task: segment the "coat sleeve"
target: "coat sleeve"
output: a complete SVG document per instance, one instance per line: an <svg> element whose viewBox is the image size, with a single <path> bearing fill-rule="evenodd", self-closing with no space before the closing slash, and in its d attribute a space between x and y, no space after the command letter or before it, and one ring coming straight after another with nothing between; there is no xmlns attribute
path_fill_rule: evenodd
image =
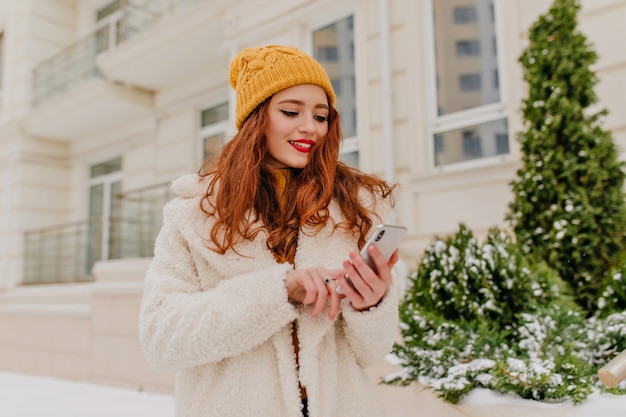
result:
<svg viewBox="0 0 626 417"><path fill-rule="evenodd" d="M342 320L343 332L350 347L359 365L365 368L380 360L390 353L394 342L399 334L398 297L397 285L393 284L379 304L363 312L354 310L347 299L342 301Z"/></svg>
<svg viewBox="0 0 626 417"><path fill-rule="evenodd" d="M217 361L249 351L264 342L295 319L297 315L295 308L289 303L284 282L286 271L291 268L288 264L278 265L231 277L220 282L213 288L204 291L200 286L193 257L184 238L172 222L168 220L166 212L163 226L156 241L154 258L146 274L139 324L140 341L147 359L154 368L175 371Z"/></svg>
<svg viewBox="0 0 626 417"><path fill-rule="evenodd" d="M375 306L364 312L354 310L347 299L342 300L342 318L343 332L360 366L366 367L383 358L392 350L393 344L399 334L399 325L398 306L399 298L398 277L393 270L394 279L383 299ZM370 200L371 208L378 213L378 221L382 223L389 223L392 208L388 200L380 198L376 200ZM369 199L365 198L366 205Z"/></svg>

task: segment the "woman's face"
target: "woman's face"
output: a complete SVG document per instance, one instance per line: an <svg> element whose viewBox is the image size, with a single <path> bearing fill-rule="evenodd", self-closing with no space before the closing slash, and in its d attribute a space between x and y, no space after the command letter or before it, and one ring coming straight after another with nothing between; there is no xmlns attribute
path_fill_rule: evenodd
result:
<svg viewBox="0 0 626 417"><path fill-rule="evenodd" d="M311 149L315 142L324 139L328 132L328 120L329 110L328 101L325 91L320 87L309 83L293 86L274 94L270 101L268 111L269 123L264 133L266 138L268 151L264 161L266 165L273 168L302 168L307 165Z"/></svg>

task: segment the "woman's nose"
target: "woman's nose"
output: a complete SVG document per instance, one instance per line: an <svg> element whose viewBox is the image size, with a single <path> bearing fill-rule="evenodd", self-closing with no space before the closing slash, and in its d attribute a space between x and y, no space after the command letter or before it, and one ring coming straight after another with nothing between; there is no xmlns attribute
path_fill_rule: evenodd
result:
<svg viewBox="0 0 626 417"><path fill-rule="evenodd" d="M315 131L315 127L314 120L311 118L302 118L302 123L300 124L299 129L302 132L313 132Z"/></svg>

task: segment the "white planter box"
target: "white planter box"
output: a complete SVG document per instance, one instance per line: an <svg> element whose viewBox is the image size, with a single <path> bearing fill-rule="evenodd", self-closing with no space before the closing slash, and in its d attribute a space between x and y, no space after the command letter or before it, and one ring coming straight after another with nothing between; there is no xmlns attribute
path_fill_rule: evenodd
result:
<svg viewBox="0 0 626 417"><path fill-rule="evenodd" d="M417 383L405 387L382 385L378 386L378 393L384 408L385 417L415 417L419 416L440 417L622 417L626 416L626 395L618 396L607 394L592 394L583 404L575 405L570 402L554 403L538 402L500 394L486 389L476 389L469 394L458 404L451 404L442 400L432 391ZM367 370L374 380L379 381L382 376L397 372L398 368L386 362L382 362Z"/></svg>

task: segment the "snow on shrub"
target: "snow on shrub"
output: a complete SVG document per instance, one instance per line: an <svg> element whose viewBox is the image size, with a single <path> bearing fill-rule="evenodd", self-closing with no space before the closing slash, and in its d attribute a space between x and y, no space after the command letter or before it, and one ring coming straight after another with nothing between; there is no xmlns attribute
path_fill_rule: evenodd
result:
<svg viewBox="0 0 626 417"><path fill-rule="evenodd" d="M410 276L404 299L400 306L402 343L396 344L389 361L399 366L400 371L385 378L383 383L405 385L416 381L428 386L448 402L456 403L473 388L483 387L533 400L581 402L596 389L603 389L596 376L597 369L626 346L626 314L612 314L604 319L588 318L564 291L565 286L555 273L543 264L530 264L520 248L507 233L497 229L490 230L482 246L466 226L460 225L459 231L446 239L437 239L426 251L416 272ZM626 392L626 383L613 392Z"/></svg>

